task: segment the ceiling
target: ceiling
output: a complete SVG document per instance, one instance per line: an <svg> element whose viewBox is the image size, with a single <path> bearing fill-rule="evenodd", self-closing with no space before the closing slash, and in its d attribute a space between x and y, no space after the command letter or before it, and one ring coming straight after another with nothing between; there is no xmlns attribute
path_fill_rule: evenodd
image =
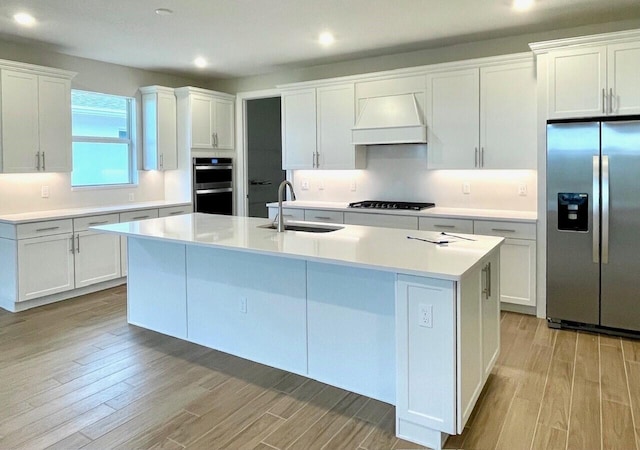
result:
<svg viewBox="0 0 640 450"><path fill-rule="evenodd" d="M226 78L248 76L290 68L407 51L491 38L635 18L640 18L640 0L536 0L536 5L529 12L517 12L511 6L511 0L3 0L0 4L0 40L41 45L56 52L144 69L173 73ZM21 10L36 16L37 24L28 28L17 25L11 17ZM329 30L335 37L335 43L325 49L317 43L318 33ZM199 55L208 61L208 67L197 69L192 62ZM157 8L169 8L174 13L167 16L154 14Z"/></svg>

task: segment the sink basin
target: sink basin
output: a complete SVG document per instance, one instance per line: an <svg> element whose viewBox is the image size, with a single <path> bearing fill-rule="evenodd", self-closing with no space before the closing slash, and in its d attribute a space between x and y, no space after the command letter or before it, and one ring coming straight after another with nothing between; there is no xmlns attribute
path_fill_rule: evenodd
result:
<svg viewBox="0 0 640 450"><path fill-rule="evenodd" d="M343 227L334 225L317 223L291 222L286 222L285 225L285 231L297 231L315 233L325 233L334 231L342 229ZM269 224L257 226L261 228L277 230L277 225L273 223L269 223Z"/></svg>

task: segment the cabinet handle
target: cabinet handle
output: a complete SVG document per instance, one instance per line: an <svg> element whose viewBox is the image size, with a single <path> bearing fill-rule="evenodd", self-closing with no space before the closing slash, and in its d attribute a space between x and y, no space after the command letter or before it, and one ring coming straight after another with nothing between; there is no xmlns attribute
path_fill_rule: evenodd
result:
<svg viewBox="0 0 640 450"><path fill-rule="evenodd" d="M602 113L605 114L606 112L606 91L603 87L602 92Z"/></svg>
<svg viewBox="0 0 640 450"><path fill-rule="evenodd" d="M291 214L283 214L283 217L295 217Z"/></svg>
<svg viewBox="0 0 640 450"><path fill-rule="evenodd" d="M315 157L316 155L315 150L312 155L312 167L315 168L316 168L316 157Z"/></svg>
<svg viewBox="0 0 640 450"><path fill-rule="evenodd" d="M612 114L614 113L614 108L613 103L614 97L613 90L614 89L610 88L609 101L609 113Z"/></svg>
<svg viewBox="0 0 640 450"><path fill-rule="evenodd" d="M487 299L489 299L490 298L492 294L491 275L491 262L489 262L487 268L488 269L487 272Z"/></svg>
<svg viewBox="0 0 640 450"><path fill-rule="evenodd" d="M103 221L93 222L90 222L88 225L90 226L101 225L109 223L109 221L107 220Z"/></svg>
<svg viewBox="0 0 640 450"><path fill-rule="evenodd" d="M331 217L327 216L314 216L315 219L330 220L331 220Z"/></svg>
<svg viewBox="0 0 640 450"><path fill-rule="evenodd" d="M46 164L45 153L43 150L42 155L42 170L45 171L46 171Z"/></svg>
<svg viewBox="0 0 640 450"><path fill-rule="evenodd" d="M170 212L169 214L170 216L182 214L185 212L183 211L173 211L175 212Z"/></svg>
<svg viewBox="0 0 640 450"><path fill-rule="evenodd" d="M481 147L480 154L480 167L484 167L484 147Z"/></svg>
<svg viewBox="0 0 640 450"><path fill-rule="evenodd" d="M160 168L163 168L163 156L161 153L160 158Z"/></svg>
<svg viewBox="0 0 640 450"><path fill-rule="evenodd" d="M434 224L434 228L454 229L455 229L455 225L450 225Z"/></svg>
<svg viewBox="0 0 640 450"><path fill-rule="evenodd" d="M316 167L319 168L319 152L316 151Z"/></svg>
<svg viewBox="0 0 640 450"><path fill-rule="evenodd" d="M76 236L77 242L77 247L76 245L77 253L80 253L80 236L78 235Z"/></svg>
<svg viewBox="0 0 640 450"><path fill-rule="evenodd" d="M147 219L150 217L147 215L146 216L142 216L134 217L130 220L140 220Z"/></svg>
<svg viewBox="0 0 640 450"><path fill-rule="evenodd" d="M71 253L75 253L75 243L74 236L71 236L70 240L71 242L71 247L70 251Z"/></svg>
<svg viewBox="0 0 640 450"><path fill-rule="evenodd" d="M475 147L475 154L474 167L478 167L479 157L478 149L479 148Z"/></svg>
<svg viewBox="0 0 640 450"><path fill-rule="evenodd" d="M39 150L36 154L36 170L39 171L40 169L40 154Z"/></svg>
<svg viewBox="0 0 640 450"><path fill-rule="evenodd" d="M36 232L40 232L51 231L61 228L58 226L54 226L56 227L52 227L42 228L36 229Z"/></svg>
<svg viewBox="0 0 640 450"><path fill-rule="evenodd" d="M498 232L515 233L516 231L517 230L511 229L493 228L492 227L492 231Z"/></svg>

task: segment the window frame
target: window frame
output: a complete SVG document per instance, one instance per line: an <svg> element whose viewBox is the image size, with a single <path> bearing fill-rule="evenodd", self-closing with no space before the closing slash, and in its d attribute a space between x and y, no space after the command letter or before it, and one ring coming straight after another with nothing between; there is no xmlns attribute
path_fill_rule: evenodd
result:
<svg viewBox="0 0 640 450"><path fill-rule="evenodd" d="M127 144L128 148L128 181L125 183L105 183L85 184L77 185L73 184L73 165L72 163L71 184L72 189L94 189L115 188L132 187L138 185L137 168L136 129L136 117L137 111L136 98L132 97L80 89L72 89L71 99L73 99L73 92L79 92L120 98L126 100L127 106L127 124L128 138L105 137L91 136L76 136L73 132L73 121L72 124L72 162L73 160L73 143L77 142L84 143L115 144ZM71 100L71 108L73 116L73 100Z"/></svg>

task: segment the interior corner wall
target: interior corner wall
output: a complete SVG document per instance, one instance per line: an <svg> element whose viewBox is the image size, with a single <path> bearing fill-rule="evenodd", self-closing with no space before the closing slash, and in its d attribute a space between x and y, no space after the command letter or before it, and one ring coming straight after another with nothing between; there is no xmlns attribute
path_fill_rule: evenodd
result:
<svg viewBox="0 0 640 450"><path fill-rule="evenodd" d="M129 203L129 194L134 194L135 201L140 202L164 199L164 176L162 172L148 171L138 171L138 185L134 187L98 188L72 189L70 173L58 173L0 174L0 214L6 214L33 211L92 206L102 206ZM16 61L77 72L76 76L72 81L72 88L137 98L136 140L137 144L137 166L141 168L142 158L141 98L138 91L139 87L149 85L161 85L170 87L191 86L207 87L210 80L195 79L139 69L66 55L58 52L51 46L30 45L0 40L0 59ZM50 194L48 198L41 198L41 186L48 186Z"/></svg>

